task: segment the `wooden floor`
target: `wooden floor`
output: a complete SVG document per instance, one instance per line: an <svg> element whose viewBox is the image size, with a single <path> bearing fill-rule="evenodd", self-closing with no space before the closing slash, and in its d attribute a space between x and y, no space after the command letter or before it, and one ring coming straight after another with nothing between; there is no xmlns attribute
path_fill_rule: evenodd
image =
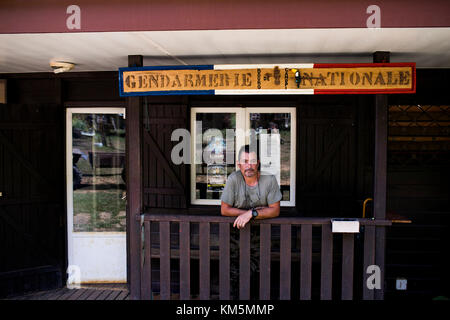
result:
<svg viewBox="0 0 450 320"><path fill-rule="evenodd" d="M46 291L35 292L9 298L6 300L129 300L129 293L126 284L97 284L93 285L82 285L76 289L68 289L67 287Z"/></svg>

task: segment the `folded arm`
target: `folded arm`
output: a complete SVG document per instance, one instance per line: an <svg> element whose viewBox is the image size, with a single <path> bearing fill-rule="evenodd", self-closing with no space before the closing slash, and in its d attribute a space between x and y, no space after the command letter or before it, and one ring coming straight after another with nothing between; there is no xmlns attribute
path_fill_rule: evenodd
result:
<svg viewBox="0 0 450 320"><path fill-rule="evenodd" d="M249 222L252 217L252 210L247 210L235 208L228 204L222 201L221 204L221 215L226 216L237 217L232 227L243 228ZM260 207L256 208L258 215L255 219L261 219L274 218L279 216L280 210L280 201L271 204L267 207Z"/></svg>

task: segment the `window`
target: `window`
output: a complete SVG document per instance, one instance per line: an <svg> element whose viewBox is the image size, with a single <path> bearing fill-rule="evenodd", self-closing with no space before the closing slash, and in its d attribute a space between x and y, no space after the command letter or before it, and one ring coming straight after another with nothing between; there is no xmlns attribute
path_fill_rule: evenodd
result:
<svg viewBox="0 0 450 320"><path fill-rule="evenodd" d="M281 206L295 206L295 198L296 112L295 108L192 108L191 113L191 134L192 140L191 149L191 203L216 205L220 204L220 198L228 176L237 169L237 153L241 146L252 141L258 141L260 148L261 173L275 174L283 196Z"/></svg>

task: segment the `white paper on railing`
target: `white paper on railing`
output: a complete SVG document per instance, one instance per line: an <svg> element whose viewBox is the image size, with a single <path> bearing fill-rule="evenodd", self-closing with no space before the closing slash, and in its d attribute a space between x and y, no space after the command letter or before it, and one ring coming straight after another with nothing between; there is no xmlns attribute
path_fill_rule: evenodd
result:
<svg viewBox="0 0 450 320"><path fill-rule="evenodd" d="M358 220L356 219L333 219L331 220L332 224L332 232L335 233L359 233L360 225Z"/></svg>

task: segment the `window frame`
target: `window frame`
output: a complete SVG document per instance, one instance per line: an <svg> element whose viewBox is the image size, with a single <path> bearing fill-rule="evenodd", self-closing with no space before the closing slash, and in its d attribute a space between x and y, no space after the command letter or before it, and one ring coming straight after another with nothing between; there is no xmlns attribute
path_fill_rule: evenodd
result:
<svg viewBox="0 0 450 320"><path fill-rule="evenodd" d="M295 207L296 157L296 136L297 132L296 125L296 107L266 108L244 107L231 107L227 108L213 107L193 107L190 112L191 140L190 189L190 196L191 204L196 205L221 205L221 199L196 199L196 174L195 151L197 131L195 124L197 113L236 113L236 130L243 127L245 134L241 134L242 130L236 131L235 170L238 170L237 163L238 151L242 145L249 144L249 137L246 133L250 127L250 113L291 113L291 140L290 175L290 201L281 201L280 205L284 207Z"/></svg>

